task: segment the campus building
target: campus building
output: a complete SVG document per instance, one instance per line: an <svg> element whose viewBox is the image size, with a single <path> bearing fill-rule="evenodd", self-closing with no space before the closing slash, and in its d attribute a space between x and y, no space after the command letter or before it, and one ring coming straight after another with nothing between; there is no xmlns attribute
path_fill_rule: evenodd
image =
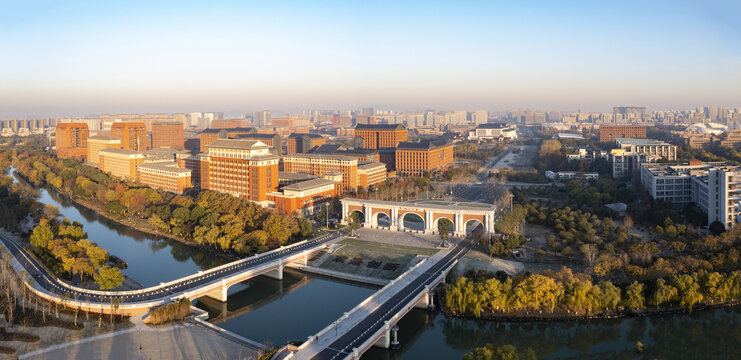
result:
<svg viewBox="0 0 741 360"><path fill-rule="evenodd" d="M302 215L307 215L322 210L322 205L330 201L335 197L342 194L342 186L341 182L325 178L316 178L309 180L301 181L282 187L280 193L273 193L271 196L275 204L275 209L281 213L290 214L300 211Z"/></svg>
<svg viewBox="0 0 741 360"><path fill-rule="evenodd" d="M208 152L208 145L217 140L218 139L228 139L237 137L238 135L253 134L257 134L257 130L252 127L248 127L244 128L215 129L206 129L199 134L200 140L200 152Z"/></svg>
<svg viewBox="0 0 741 360"><path fill-rule="evenodd" d="M155 188L176 193L181 193L191 187L191 170L184 168L180 168L176 162L172 161L168 162L158 162L144 163L137 166L138 177L137 180L141 183L149 186Z"/></svg>
<svg viewBox="0 0 741 360"><path fill-rule="evenodd" d="M492 140L517 139L517 127L515 124L493 123L484 123L469 131L467 136L468 140L480 141L483 140Z"/></svg>
<svg viewBox="0 0 741 360"><path fill-rule="evenodd" d="M395 165L397 174L402 176L411 175L422 175L426 172L433 172L444 168L450 165L454 161L453 144L438 140L431 140L416 142L403 142L398 144L395 153Z"/></svg>
<svg viewBox="0 0 741 360"><path fill-rule="evenodd" d="M320 146L326 143L326 139L320 135L316 134L294 133L287 137L286 142L286 154L307 153L311 151L315 147Z"/></svg>
<svg viewBox="0 0 741 360"><path fill-rule="evenodd" d="M606 143L612 142L618 138L647 138L647 126L631 125L600 125L599 130L599 142Z"/></svg>
<svg viewBox="0 0 741 360"><path fill-rule="evenodd" d="M349 149L342 145L338 144L324 144L312 149L311 153L321 154L342 155L354 157L360 161L358 162L372 162L379 161L379 152L375 150L367 150L357 146L353 149Z"/></svg>
<svg viewBox="0 0 741 360"><path fill-rule="evenodd" d="M184 149L184 128L182 123L171 121L169 122L154 122L152 125L152 148L161 148Z"/></svg>
<svg viewBox="0 0 741 360"><path fill-rule="evenodd" d="M358 177L357 172L358 164L358 160L352 157L340 155L308 154L297 154L284 155L282 159L284 172L293 172L310 174L321 177L327 173L335 171L342 174L342 186L345 191L356 191L358 184Z"/></svg>
<svg viewBox="0 0 741 360"><path fill-rule="evenodd" d="M407 129L404 125L398 124L357 124L354 129L354 136L362 138L364 142L364 149L374 150L386 148L395 148L400 142L406 142L408 138Z"/></svg>
<svg viewBox="0 0 741 360"><path fill-rule="evenodd" d="M137 151L145 151L147 148L147 136L146 127L143 122L116 122L111 125L111 136L120 140L122 148Z"/></svg>
<svg viewBox="0 0 741 360"><path fill-rule="evenodd" d="M202 161L202 156L208 157L204 154L177 153L176 156L176 162L178 167L187 169L191 171L191 185L194 189L199 190L201 189L201 184L208 181L207 177L208 175L208 163Z"/></svg>
<svg viewBox="0 0 741 360"><path fill-rule="evenodd" d="M57 123L55 131L55 143L57 156L61 158L80 158L84 159L87 155L87 143L89 135L88 125L85 123Z"/></svg>
<svg viewBox="0 0 741 360"><path fill-rule="evenodd" d="M282 147L283 147L282 137L278 134L261 134L258 133L254 134L234 134L229 138L252 140L260 141L267 145L271 147L271 153L277 155L281 155L283 151Z"/></svg>
<svg viewBox="0 0 741 360"><path fill-rule="evenodd" d="M382 184L386 181L388 172L387 173L386 164L378 162L365 162L361 163L357 166L358 180L358 185L366 189L373 185Z"/></svg>
<svg viewBox="0 0 741 360"><path fill-rule="evenodd" d="M708 225L719 220L728 230L741 220L739 217L741 205L741 167L729 165L721 162L705 163L698 161L691 161L687 163L641 164L641 182L644 187L654 199L667 201L679 206L694 203L707 213Z"/></svg>
<svg viewBox="0 0 741 360"><path fill-rule="evenodd" d="M260 141L239 139L218 139L207 145L209 154L200 156L201 166L201 189L218 191L231 194L238 197L261 203L269 200L267 194L276 190L278 186L279 164L279 157L270 153L270 147Z"/></svg>
<svg viewBox="0 0 741 360"><path fill-rule="evenodd" d="M93 136L88 138L87 162L98 165L100 163L99 158L99 152L104 149L113 148L121 148L121 141L116 138L108 136Z"/></svg>
<svg viewBox="0 0 741 360"><path fill-rule="evenodd" d="M677 156L677 146L662 141L651 139L621 138L616 138L615 142L619 148L611 150L610 155L610 159L612 167L612 174L613 178L630 177L634 172L638 170L641 163L655 163L663 159L671 161L676 160Z"/></svg>
<svg viewBox="0 0 741 360"><path fill-rule="evenodd" d="M111 174L114 176L128 180L137 180L137 166L143 163L144 159L144 155L142 153L128 149L106 148L99 151L99 168L103 171Z"/></svg>

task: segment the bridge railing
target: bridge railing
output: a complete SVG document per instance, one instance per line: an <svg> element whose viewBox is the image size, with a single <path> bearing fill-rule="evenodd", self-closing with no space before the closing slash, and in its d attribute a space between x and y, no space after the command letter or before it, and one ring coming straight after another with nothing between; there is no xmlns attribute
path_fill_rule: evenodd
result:
<svg viewBox="0 0 741 360"><path fill-rule="evenodd" d="M332 330L336 326L335 322L347 319L355 313L363 309L368 304L382 295L385 290L395 285L400 281L405 280L407 276L427 262L429 258L426 258L415 265L377 291L344 315L334 322L330 324L311 337L299 347L299 351L306 348L323 335ZM381 305L378 303L373 309Z"/></svg>
<svg viewBox="0 0 741 360"><path fill-rule="evenodd" d="M311 241L315 241L332 235L326 234L323 236L303 241L271 250L267 252L256 254L249 257L228 263L203 271L198 272L187 276L154 286L136 290L116 291L106 291L80 288L62 281L57 282L64 287L76 292L94 295L107 296L117 296L140 295L149 292L160 290L167 287L178 284L234 266L265 256L288 249L306 244ZM25 253L21 253L25 256Z"/></svg>

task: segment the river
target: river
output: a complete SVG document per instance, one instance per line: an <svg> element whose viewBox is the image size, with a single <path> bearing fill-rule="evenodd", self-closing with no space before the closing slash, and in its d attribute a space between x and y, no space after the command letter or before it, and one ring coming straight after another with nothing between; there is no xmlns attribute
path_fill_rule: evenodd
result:
<svg viewBox="0 0 741 360"><path fill-rule="evenodd" d="M400 321L399 339L403 347L398 350L371 349L362 357L369 360L402 359L458 359L473 348L489 343L497 345L511 344L521 348L533 348L540 359L632 359L637 357L635 350L637 340L646 344L645 359L741 359L741 306L686 314L606 320L523 323L494 322L449 318L422 310L414 310ZM287 270L282 281L258 277L230 287L228 302L224 304L205 298L195 305L208 311L214 323L236 333L256 341L279 345L291 340L303 340L326 326L374 292L375 288ZM68 200L42 187L39 191L39 201L58 207L63 217L82 223L91 240L129 263L123 273L145 286L155 285L224 263L224 259L170 239L158 237L125 227Z"/></svg>

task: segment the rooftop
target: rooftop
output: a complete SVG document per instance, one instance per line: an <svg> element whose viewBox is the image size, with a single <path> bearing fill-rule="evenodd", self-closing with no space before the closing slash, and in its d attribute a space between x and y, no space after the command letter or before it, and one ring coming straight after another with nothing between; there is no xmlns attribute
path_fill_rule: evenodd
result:
<svg viewBox="0 0 741 360"><path fill-rule="evenodd" d="M313 175L305 173L300 173L286 172L280 171L279 174L279 179L292 180L307 180L316 179L317 177Z"/></svg>
<svg viewBox="0 0 741 360"><path fill-rule="evenodd" d="M104 149L102 149L98 152L101 153L119 154L122 155L139 155L144 156L143 154L137 151L128 149L108 148Z"/></svg>
<svg viewBox="0 0 741 360"><path fill-rule="evenodd" d="M175 162L155 162L153 163L146 163L138 165L138 168L143 169L163 170L177 173L182 174L191 173L190 169L183 168L179 168Z"/></svg>
<svg viewBox="0 0 741 360"><path fill-rule="evenodd" d="M339 150L345 150L344 146L340 144L322 144L313 149L312 152L317 153L331 153L335 152Z"/></svg>
<svg viewBox="0 0 741 360"><path fill-rule="evenodd" d="M374 169L380 167L386 167L386 164L378 162L364 162L358 164L358 169Z"/></svg>
<svg viewBox="0 0 741 360"><path fill-rule="evenodd" d="M282 190L287 191L285 190L292 191L303 191L325 186L329 185L333 185L337 182L322 178L314 179L303 181L283 187Z"/></svg>
<svg viewBox="0 0 741 360"><path fill-rule="evenodd" d="M499 123L484 123L486 124L481 124L476 127L479 129L501 129L510 127L514 125L515 124Z"/></svg>
<svg viewBox="0 0 741 360"><path fill-rule="evenodd" d="M239 149L246 150L259 149L263 148L267 149L270 147L258 140L240 139L218 139L209 144L205 146L208 148L216 148Z"/></svg>
<svg viewBox="0 0 741 360"><path fill-rule="evenodd" d="M156 125L176 125L183 126L183 123L178 121L156 121L158 122L153 122L153 126Z"/></svg>
<svg viewBox="0 0 741 360"><path fill-rule="evenodd" d="M297 158L320 159L328 159L348 161L357 161L357 159L353 157L342 155L323 154L309 153L296 153L294 154L284 155L283 158Z"/></svg>
<svg viewBox="0 0 741 360"><path fill-rule="evenodd" d="M217 134L222 131L226 131L228 133L235 132L252 133L256 132L256 129L252 127L248 127L244 128L236 128L218 129L214 129L210 128L206 129L200 133L211 134Z"/></svg>
<svg viewBox="0 0 741 360"><path fill-rule="evenodd" d="M404 130L408 129L402 124L357 124L354 129L357 130L388 130L386 131L393 130Z"/></svg>
<svg viewBox="0 0 741 360"><path fill-rule="evenodd" d="M672 145L663 141L654 139L632 138L615 138L615 141L620 145L627 145L644 146L667 145Z"/></svg>
<svg viewBox="0 0 741 360"><path fill-rule="evenodd" d="M289 138L308 137L311 138L322 138L322 136L318 134L302 133L293 133L289 135Z"/></svg>
<svg viewBox="0 0 741 360"><path fill-rule="evenodd" d="M453 145L445 141L439 140L426 140L418 142L400 142L397 147L397 149L422 150L430 150L447 146Z"/></svg>

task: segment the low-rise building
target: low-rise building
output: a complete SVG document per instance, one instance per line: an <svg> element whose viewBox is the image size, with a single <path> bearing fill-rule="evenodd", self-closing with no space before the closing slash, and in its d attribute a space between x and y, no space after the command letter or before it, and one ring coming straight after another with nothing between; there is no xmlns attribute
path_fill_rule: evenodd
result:
<svg viewBox="0 0 741 360"><path fill-rule="evenodd" d="M96 166L98 166L100 162L99 157L99 152L104 149L113 148L121 148L121 141L116 138L108 136L92 136L88 138L88 149L87 162L94 164Z"/></svg>
<svg viewBox="0 0 741 360"><path fill-rule="evenodd" d="M307 153L311 151L315 147L320 146L326 143L326 139L318 134L294 133L287 137L286 142L286 154Z"/></svg>
<svg viewBox="0 0 741 360"><path fill-rule="evenodd" d="M281 192L277 192L270 194L275 204L275 209L281 213L292 214L299 210L304 215L311 214L322 209L322 205L330 201L335 197L342 193L342 186L340 182L324 178L314 178L316 179L306 180L282 187Z"/></svg>
<svg viewBox="0 0 741 360"><path fill-rule="evenodd" d="M638 171L641 163L655 163L660 161L663 157L656 155L650 155L634 153L627 153L622 149L612 149L609 157L612 168L612 178L620 178L631 177L634 172Z"/></svg>
<svg viewBox="0 0 741 360"><path fill-rule="evenodd" d="M546 178L553 180L569 180L573 179L585 181L594 179L595 180L599 178L598 173L594 172L575 172L567 171L555 172L548 170L545 173Z"/></svg>
<svg viewBox="0 0 741 360"><path fill-rule="evenodd" d="M739 216L741 205L741 167L729 165L721 162L705 163L698 161L691 161L687 163L681 163L641 164L641 182L644 187L654 199L668 201L680 207L693 202L707 213L708 225L719 220L728 230L741 220Z"/></svg>
<svg viewBox="0 0 741 360"><path fill-rule="evenodd" d="M315 179L318 177L313 175L304 173L298 173L279 171L279 189L284 186L293 184L309 180Z"/></svg>
<svg viewBox="0 0 741 360"><path fill-rule="evenodd" d="M111 174L114 176L128 180L137 180L137 166L143 163L144 159L144 155L140 152L128 149L107 148L99 151L99 168L103 171Z"/></svg>
<svg viewBox="0 0 741 360"><path fill-rule="evenodd" d="M294 172L311 174L320 177L331 171L336 171L341 173L343 177L342 184L345 191L356 191L358 184L358 178L357 174L358 160L352 157L340 155L310 154L303 154L297 153L283 156L282 160L283 164L283 171L288 172Z"/></svg>
<svg viewBox="0 0 741 360"><path fill-rule="evenodd" d="M144 163L137 166L138 176L138 181L153 188L160 189L176 193L181 193L191 187L191 170L184 168L180 168L176 162L171 161L169 162L160 162Z"/></svg>
<svg viewBox="0 0 741 360"><path fill-rule="evenodd" d="M618 138L647 138L647 127L639 125L600 125L599 130L599 142L606 143L612 142Z"/></svg>
<svg viewBox="0 0 741 360"><path fill-rule="evenodd" d="M658 140L650 139L628 138L616 138L615 142L619 148L624 150L626 154L652 155L659 156L670 161L676 160L677 156L677 146Z"/></svg>
<svg viewBox="0 0 741 360"><path fill-rule="evenodd" d="M366 189L373 185L382 184L386 181L387 177L387 171L385 163L375 162L365 162L359 164L357 168L358 178L358 185Z"/></svg>

